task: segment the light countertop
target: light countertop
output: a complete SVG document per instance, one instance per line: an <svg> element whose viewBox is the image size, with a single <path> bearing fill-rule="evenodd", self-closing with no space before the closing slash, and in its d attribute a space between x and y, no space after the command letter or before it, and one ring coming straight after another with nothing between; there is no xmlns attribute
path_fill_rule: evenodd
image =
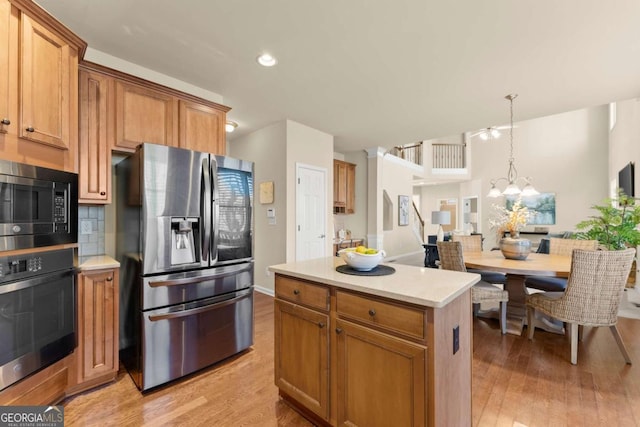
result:
<svg viewBox="0 0 640 427"><path fill-rule="evenodd" d="M334 269L338 266L344 264L343 260L337 257L328 257L298 262L269 266L269 270L276 273L313 281L333 286L433 308L440 308L445 306L467 290L480 280L480 275L472 273L465 273L391 263L382 263L397 270L393 274L384 276L359 276L340 273Z"/></svg>
<svg viewBox="0 0 640 427"><path fill-rule="evenodd" d="M103 269L118 268L120 267L120 263L114 259L109 256L105 255L99 255L95 256L84 256L78 258L78 269L82 271Z"/></svg>

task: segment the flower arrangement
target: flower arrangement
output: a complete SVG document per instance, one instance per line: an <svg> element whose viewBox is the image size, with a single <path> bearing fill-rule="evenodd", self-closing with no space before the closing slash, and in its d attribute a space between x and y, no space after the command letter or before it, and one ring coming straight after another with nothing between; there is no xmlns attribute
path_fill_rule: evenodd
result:
<svg viewBox="0 0 640 427"><path fill-rule="evenodd" d="M496 216L489 221L491 228L497 231L499 238L503 236L504 232L509 232L512 238L516 238L523 227L526 226L532 214L527 207L522 204L522 200L518 198L509 210L506 207L494 204L493 206L496 211Z"/></svg>

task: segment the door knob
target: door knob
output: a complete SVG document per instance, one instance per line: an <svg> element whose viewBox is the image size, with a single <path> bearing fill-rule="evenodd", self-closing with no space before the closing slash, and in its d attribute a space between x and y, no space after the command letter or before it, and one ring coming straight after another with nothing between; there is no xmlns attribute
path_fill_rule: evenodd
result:
<svg viewBox="0 0 640 427"><path fill-rule="evenodd" d="M31 133L32 132L36 131L35 130L32 126L30 126L26 128L26 131Z"/></svg>
<svg viewBox="0 0 640 427"><path fill-rule="evenodd" d="M3 125L10 125L11 123L9 119L7 118L3 118L0 122Z"/></svg>
<svg viewBox="0 0 640 427"><path fill-rule="evenodd" d="M325 238L325 234L322 234L318 237L321 238Z"/></svg>

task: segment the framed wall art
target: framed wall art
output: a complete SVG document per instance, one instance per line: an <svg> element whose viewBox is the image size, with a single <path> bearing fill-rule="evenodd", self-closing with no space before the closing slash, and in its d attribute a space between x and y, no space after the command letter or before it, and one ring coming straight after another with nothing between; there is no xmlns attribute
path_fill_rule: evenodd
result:
<svg viewBox="0 0 640 427"><path fill-rule="evenodd" d="M409 196L405 195L398 195L398 204L399 208L398 215L398 224L401 226L405 226L409 224Z"/></svg>
<svg viewBox="0 0 640 427"><path fill-rule="evenodd" d="M522 205L527 207L531 213L531 217L526 225L556 225L556 202L555 193L540 193L539 195L531 196L522 196ZM513 205L518 199L519 196L506 196L506 209L510 210Z"/></svg>

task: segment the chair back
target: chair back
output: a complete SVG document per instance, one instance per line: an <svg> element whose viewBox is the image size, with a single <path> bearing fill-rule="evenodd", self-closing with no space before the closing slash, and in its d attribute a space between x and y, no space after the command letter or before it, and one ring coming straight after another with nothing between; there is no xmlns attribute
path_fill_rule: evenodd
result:
<svg viewBox="0 0 640 427"><path fill-rule="evenodd" d="M451 239L453 241L459 241L462 245L462 249L463 253L472 252L482 252L482 237L480 234L472 235L456 235L454 234Z"/></svg>
<svg viewBox="0 0 640 427"><path fill-rule="evenodd" d="M573 239L555 238L551 237L553 238L549 238L549 254L571 256L573 249L596 250L598 246L598 240L583 240Z"/></svg>
<svg viewBox="0 0 640 427"><path fill-rule="evenodd" d="M563 308L564 314L569 322L590 326L610 326L616 324L619 306L635 254L635 249L631 248L626 250L610 251L597 251L577 249L573 251L571 269L565 293L561 300L560 304Z"/></svg>
<svg viewBox="0 0 640 427"><path fill-rule="evenodd" d="M442 269L455 271L466 272L466 269L463 256L462 244L458 241L445 241L441 242L436 242Z"/></svg>

